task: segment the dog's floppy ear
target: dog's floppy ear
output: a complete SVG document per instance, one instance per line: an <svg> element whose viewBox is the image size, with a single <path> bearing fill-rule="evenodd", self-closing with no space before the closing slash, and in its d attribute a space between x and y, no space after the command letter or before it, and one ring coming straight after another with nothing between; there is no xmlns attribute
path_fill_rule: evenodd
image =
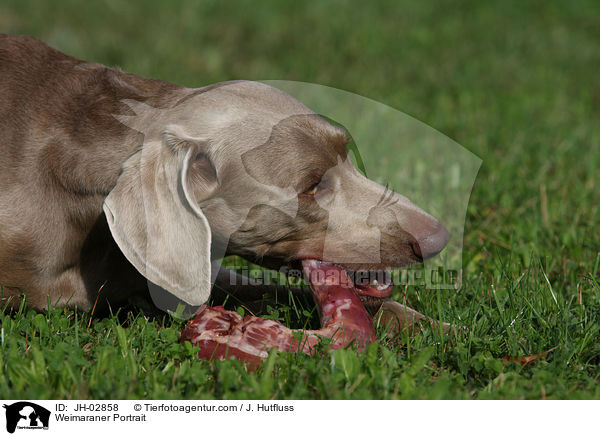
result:
<svg viewBox="0 0 600 436"><path fill-rule="evenodd" d="M128 260L149 280L191 305L200 305L208 300L211 288L211 273L210 256L211 234L209 224L198 203L212 194L217 186L216 172L209 158L207 141L188 137L176 126L167 126L162 133L161 140L145 143L141 149L126 162L116 185L104 201L104 209L112 236Z"/></svg>

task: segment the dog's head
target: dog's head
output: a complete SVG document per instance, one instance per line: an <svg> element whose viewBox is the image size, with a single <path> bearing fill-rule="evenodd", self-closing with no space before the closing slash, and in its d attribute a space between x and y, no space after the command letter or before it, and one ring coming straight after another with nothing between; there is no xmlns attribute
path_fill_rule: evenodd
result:
<svg viewBox="0 0 600 436"><path fill-rule="evenodd" d="M442 251L449 234L438 221L402 196L364 177L351 163L346 146L349 138L345 130L328 122L285 93L265 85L251 82L234 82L191 92L170 109L150 114L138 114L133 127L146 133L143 146L125 165L117 184L105 201L105 211L113 237L131 263L147 278L190 304L201 304L208 299L210 292L210 263L212 258L234 253L264 265L273 266L305 259L318 259L337 264L349 270L382 270L420 262Z"/></svg>

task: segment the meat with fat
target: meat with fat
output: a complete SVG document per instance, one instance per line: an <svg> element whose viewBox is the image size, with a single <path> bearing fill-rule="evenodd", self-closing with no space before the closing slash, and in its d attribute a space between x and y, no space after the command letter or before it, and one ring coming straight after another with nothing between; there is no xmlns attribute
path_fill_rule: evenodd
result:
<svg viewBox="0 0 600 436"><path fill-rule="evenodd" d="M330 338L329 347L333 349L354 346L361 351L369 344L377 339L372 319L366 310L356 292L355 286L343 268L316 260L303 260L302 265L319 312L321 328L317 330L293 330L276 321L249 315L243 317L235 312L226 310L221 306L211 307L204 305L199 308L194 317L182 332L181 341L189 341L200 348L198 354L200 358L211 360L223 360L229 358L235 358L248 363L251 368L256 368L264 358L268 356L268 350L273 349L288 352L314 353L322 338Z"/></svg>

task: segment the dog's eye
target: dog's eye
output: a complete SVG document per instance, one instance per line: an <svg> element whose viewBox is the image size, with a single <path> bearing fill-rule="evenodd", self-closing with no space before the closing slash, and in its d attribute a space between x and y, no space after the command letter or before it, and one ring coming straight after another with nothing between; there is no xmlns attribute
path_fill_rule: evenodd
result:
<svg viewBox="0 0 600 436"><path fill-rule="evenodd" d="M309 195L311 196L315 195L318 189L318 184L314 184L314 185L310 187L307 191L304 192L305 195Z"/></svg>

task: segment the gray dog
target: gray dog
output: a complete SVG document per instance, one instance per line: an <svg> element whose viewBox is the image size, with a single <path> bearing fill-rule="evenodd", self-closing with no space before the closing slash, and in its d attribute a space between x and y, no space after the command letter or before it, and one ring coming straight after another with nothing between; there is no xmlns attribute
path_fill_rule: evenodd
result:
<svg viewBox="0 0 600 436"><path fill-rule="evenodd" d="M88 311L94 304L118 306L133 292L147 292L148 281L191 305L207 302L216 275L210 261L228 255L237 255L270 268L313 258L335 263L349 270L383 270L417 263L437 254L447 243L448 233L439 222L403 197L364 177L351 164L346 151L348 136L344 130L328 122L282 91L259 83L243 81L221 83L197 89L186 88L72 58L30 37L2 35L0 39L0 176L0 282L4 300L24 292L33 308L65 304ZM376 296L377 286L364 286Z"/></svg>

